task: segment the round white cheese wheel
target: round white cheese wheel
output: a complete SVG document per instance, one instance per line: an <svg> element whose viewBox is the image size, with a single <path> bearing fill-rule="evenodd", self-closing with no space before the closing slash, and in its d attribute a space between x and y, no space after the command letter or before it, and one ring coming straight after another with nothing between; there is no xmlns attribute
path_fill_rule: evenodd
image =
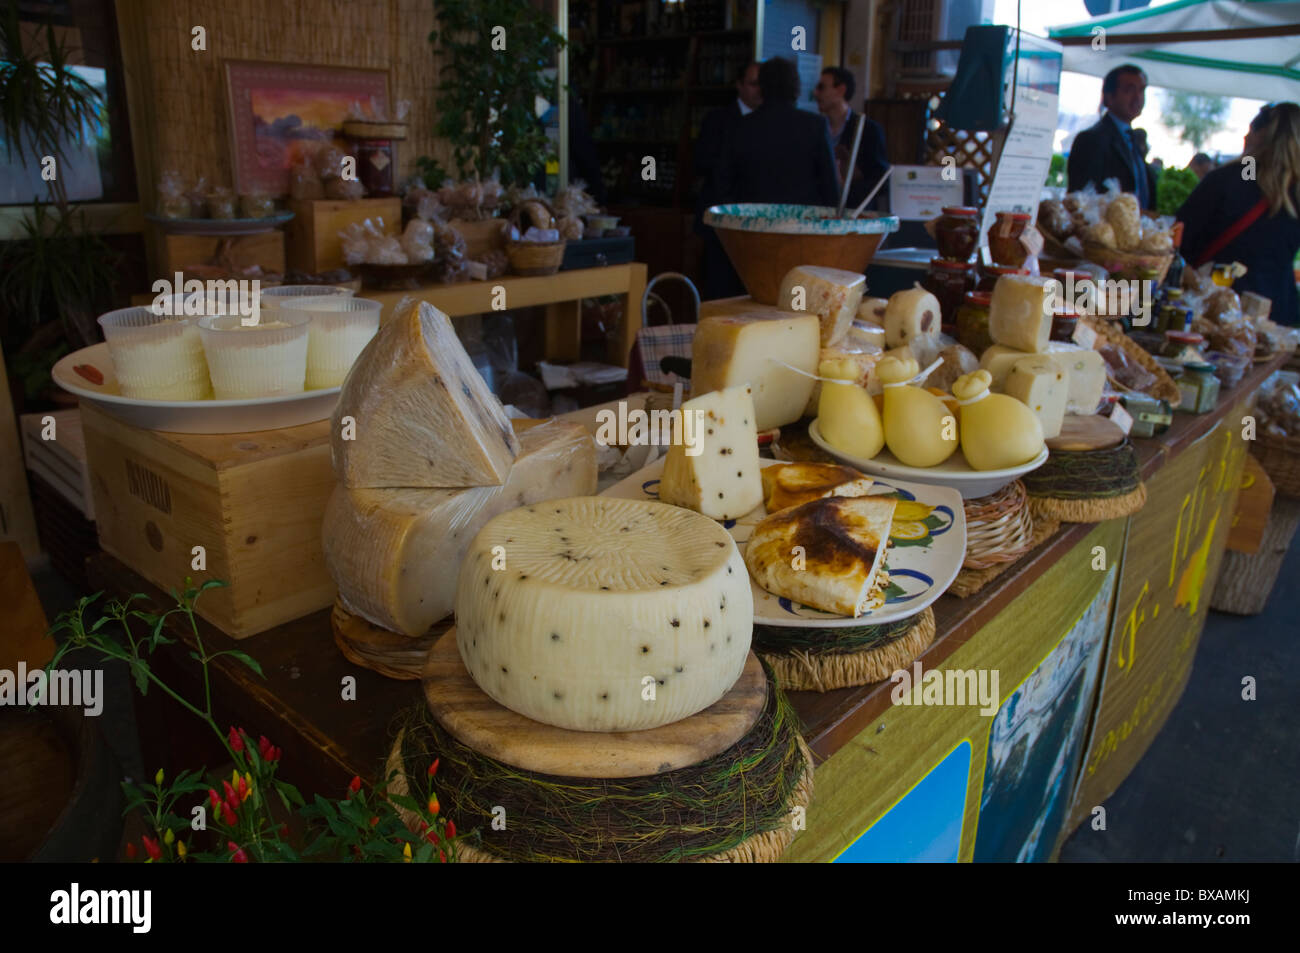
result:
<svg viewBox="0 0 1300 953"><path fill-rule="evenodd" d="M676 722L720 700L740 676L750 648L753 619L752 597L746 565L730 534L715 521L689 510L660 503L601 497L577 497L521 507L493 518L476 536L461 567L456 600L457 641L467 669L482 690L505 707L540 722L573 730L596 731L642 730Z"/></svg>

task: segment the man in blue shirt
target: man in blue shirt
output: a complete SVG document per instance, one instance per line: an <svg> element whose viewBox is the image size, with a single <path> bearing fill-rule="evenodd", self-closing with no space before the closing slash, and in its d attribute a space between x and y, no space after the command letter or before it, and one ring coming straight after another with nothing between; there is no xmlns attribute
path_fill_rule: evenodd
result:
<svg viewBox="0 0 1300 953"><path fill-rule="evenodd" d="M1076 191L1090 182L1101 192L1107 178L1116 178L1122 191L1134 193L1142 209L1153 209L1155 201L1155 178L1142 156L1133 133L1132 123L1141 113L1145 104L1146 76L1138 66L1127 64L1112 69L1103 80L1102 99L1106 112L1097 123L1077 134L1070 152L1067 165L1069 191Z"/></svg>

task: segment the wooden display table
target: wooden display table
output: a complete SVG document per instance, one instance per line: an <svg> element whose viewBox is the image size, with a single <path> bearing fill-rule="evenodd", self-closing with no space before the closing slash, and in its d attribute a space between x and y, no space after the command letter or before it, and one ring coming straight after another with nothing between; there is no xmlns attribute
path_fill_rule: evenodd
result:
<svg viewBox="0 0 1300 953"><path fill-rule="evenodd" d="M646 264L634 262L597 268L562 271L553 275L532 277L506 276L490 280L425 286L409 291L358 292L358 296L380 301L385 305L382 318L386 319L399 301L408 295L429 302L452 317L489 313L493 311L539 306L546 306L545 354L548 360L575 361L580 359L581 299L608 295L620 295L624 300L624 319L618 339L611 343L607 359L609 363L625 367L641 323L641 303L646 283ZM504 307L494 307L494 299L500 300L498 288L504 290Z"/></svg>
<svg viewBox="0 0 1300 953"><path fill-rule="evenodd" d="M1281 360L1256 367L1211 415L1179 415L1162 438L1135 441L1150 502L1135 516L1094 525L1067 526L967 600L944 595L934 606L938 634L918 662L925 672L965 673L973 691L983 676L997 714L981 714L980 703L897 703L901 688L890 681L824 693L790 693L807 741L817 758L816 796L788 860L1045 860L1054 856L1062 840L1118 787L1158 734L1185 687L1220 565L1246 451L1240 421L1256 388ZM422 698L418 683L393 681L348 663L332 644L328 609L237 643L263 665L265 680L226 658L216 661L213 688L221 724L239 724L285 748L282 775L307 791L339 792L354 773L379 781L395 714ZM218 758L191 718L160 707L137 719L145 731L172 733L145 737L145 761L174 771ZM114 595L140 591L160 600L159 591L103 553L89 561L91 584ZM174 669L163 674L193 691L199 688L179 625L172 633L182 641L159 652L188 673L188 682ZM235 647L235 643L204 622L203 637L209 651ZM355 701L340 699L340 686L355 678ZM140 705L171 704L157 692Z"/></svg>

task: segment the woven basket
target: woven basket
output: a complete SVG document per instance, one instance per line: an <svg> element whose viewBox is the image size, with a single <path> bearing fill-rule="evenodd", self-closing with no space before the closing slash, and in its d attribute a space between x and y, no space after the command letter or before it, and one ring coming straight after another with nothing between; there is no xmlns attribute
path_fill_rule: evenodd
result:
<svg viewBox="0 0 1300 953"><path fill-rule="evenodd" d="M1156 254L1133 252L1116 249L1091 241L1083 240L1084 255L1087 259L1107 269L1113 279L1137 279L1150 278L1157 286L1163 281L1173 261L1173 254Z"/></svg>
<svg viewBox="0 0 1300 953"><path fill-rule="evenodd" d="M1170 376L1149 353L1125 334L1121 328L1107 321L1082 315L1080 322L1093 330L1101 341L1124 352L1125 356L1137 363L1156 377L1156 381L1150 392L1151 396L1167 401L1176 407L1181 401L1182 395L1178 386ZM1118 389L1129 390L1116 382L1111 378L1112 382L1117 384Z"/></svg>
<svg viewBox="0 0 1300 953"><path fill-rule="evenodd" d="M1294 498L1300 498L1300 435L1284 438L1265 434L1258 436L1252 447L1251 451L1271 479L1278 494Z"/></svg>
<svg viewBox="0 0 1300 953"><path fill-rule="evenodd" d="M512 241L506 243L506 252L510 265L511 273L522 276L543 276L557 273L563 261L566 242L562 240L557 242L543 243Z"/></svg>
<svg viewBox="0 0 1300 953"><path fill-rule="evenodd" d="M963 564L963 569L980 570L1017 560L1033 547L1033 521L1029 510L1027 493L1021 481L1015 480L994 493L984 497L966 501L964 505L967 527L966 555Z"/></svg>

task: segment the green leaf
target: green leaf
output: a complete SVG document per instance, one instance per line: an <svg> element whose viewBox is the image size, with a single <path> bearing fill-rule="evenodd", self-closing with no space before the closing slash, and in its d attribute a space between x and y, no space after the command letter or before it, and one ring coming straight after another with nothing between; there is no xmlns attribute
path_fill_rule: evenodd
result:
<svg viewBox="0 0 1300 953"><path fill-rule="evenodd" d="M294 785L285 781L277 780L274 782L278 791L292 803L301 808L305 803L302 795Z"/></svg>
<svg viewBox="0 0 1300 953"><path fill-rule="evenodd" d="M261 677L265 677L262 669L259 663L245 652L231 649L216 654L221 655L229 655L244 663L249 668Z"/></svg>
<svg viewBox="0 0 1300 953"><path fill-rule="evenodd" d="M149 682L149 665L143 661L138 659L134 659L128 663L131 669L132 675L135 680L137 688L142 696L146 696Z"/></svg>

